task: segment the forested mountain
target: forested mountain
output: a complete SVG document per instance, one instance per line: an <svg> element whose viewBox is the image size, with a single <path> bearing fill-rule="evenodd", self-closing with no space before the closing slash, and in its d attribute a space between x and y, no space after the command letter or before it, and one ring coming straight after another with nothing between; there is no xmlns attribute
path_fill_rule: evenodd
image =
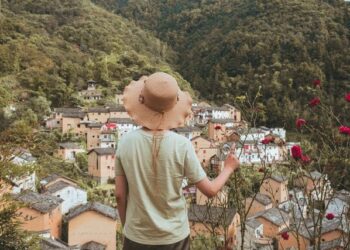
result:
<svg viewBox="0 0 350 250"><path fill-rule="evenodd" d="M73 106L79 104L76 92L86 87L86 80L93 79L102 86L106 95L111 95L120 89L132 79L137 79L140 75L152 73L158 70L168 71L179 79L181 85L190 90L189 84L178 74L171 69L166 60L171 62L174 54L166 45L149 33L143 30L124 18L103 9L86 0L6 0L2 0L0 7L0 107L6 104L20 100L25 104L26 108L32 108L33 101L40 96L42 103L46 99L53 107L64 106Z"/></svg>
<svg viewBox="0 0 350 250"><path fill-rule="evenodd" d="M248 93L253 96L261 85L262 101L260 107L267 112L259 122L271 126L293 126L290 114L302 112L310 97L304 93L313 79L321 79L324 88L335 95L334 106L340 109L341 103L338 97L345 91L350 89L350 18L349 5L342 0L267 0L263 1L253 0L165 0L161 1L155 0L140 1L134 0L94 0L99 4L132 20L139 26L152 31L160 39L168 44L177 52L178 58L176 64L181 74L192 83L194 88L200 91L203 96L218 103L232 102L233 97Z"/></svg>

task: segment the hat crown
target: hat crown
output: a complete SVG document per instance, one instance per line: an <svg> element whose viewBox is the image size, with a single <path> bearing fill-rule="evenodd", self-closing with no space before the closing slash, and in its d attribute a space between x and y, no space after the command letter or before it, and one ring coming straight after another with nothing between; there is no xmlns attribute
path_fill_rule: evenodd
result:
<svg viewBox="0 0 350 250"><path fill-rule="evenodd" d="M171 110L177 103L179 87L174 77L173 77L168 74L162 72L158 72L149 76L145 81L144 87L142 91L143 101L146 106L155 111L160 112L165 112Z"/></svg>

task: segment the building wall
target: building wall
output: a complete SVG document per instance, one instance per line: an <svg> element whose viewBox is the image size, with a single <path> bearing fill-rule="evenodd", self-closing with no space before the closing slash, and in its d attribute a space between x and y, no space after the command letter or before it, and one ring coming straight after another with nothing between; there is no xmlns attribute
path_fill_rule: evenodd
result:
<svg viewBox="0 0 350 250"><path fill-rule="evenodd" d="M80 128L79 130L78 126L80 123L81 119L79 118L63 117L62 120L62 133L67 133L69 132L75 134L80 133Z"/></svg>
<svg viewBox="0 0 350 250"><path fill-rule="evenodd" d="M209 122L208 125L208 136L209 138L214 140L217 142L225 142L226 140L226 128L225 124L222 124ZM215 129L216 126L220 126L222 128L220 129Z"/></svg>
<svg viewBox="0 0 350 250"><path fill-rule="evenodd" d="M191 140L192 144L195 149L206 148L210 148L212 143L209 141L201 137L198 137L198 138Z"/></svg>
<svg viewBox="0 0 350 250"><path fill-rule="evenodd" d="M300 235L298 236L298 240L295 233L289 233L289 238L288 240L284 240L280 235L277 236L278 244L278 249L281 250L285 250L289 249L293 247L296 249L301 250L307 250L308 246L310 245L310 241L302 236Z"/></svg>
<svg viewBox="0 0 350 250"><path fill-rule="evenodd" d="M87 132L87 150L91 150L91 149L100 147L100 140L101 132L100 128L90 128Z"/></svg>
<svg viewBox="0 0 350 250"><path fill-rule="evenodd" d="M68 243L70 246L80 244L78 245L82 245L90 241L94 241L106 245L106 250L116 250L116 232L117 226L116 221L108 217L104 216L99 213L92 211L87 211L71 219L68 224Z"/></svg>
<svg viewBox="0 0 350 250"><path fill-rule="evenodd" d="M263 228L264 228L263 234L265 237L269 237L273 238L277 236L280 232L289 226L289 221L285 221L287 222L281 226L278 226L269 221L264 218L260 217L255 218L261 223L263 224Z"/></svg>
<svg viewBox="0 0 350 250"><path fill-rule="evenodd" d="M115 155L104 155L98 156L95 152L91 152L88 157L88 174L92 176L102 184L106 183L110 178L114 178L115 176L115 169L114 171L115 163Z"/></svg>
<svg viewBox="0 0 350 250"><path fill-rule="evenodd" d="M102 123L106 123L107 121L110 117L110 113L106 112L99 112L101 113L96 112L92 112L87 114L88 115L88 119L89 121L93 121Z"/></svg>
<svg viewBox="0 0 350 250"><path fill-rule="evenodd" d="M201 148L195 149L196 154L198 158L198 159L202 165L202 166L206 168L210 166L210 160L213 156L217 154L218 149L216 147L212 147L210 148Z"/></svg>
<svg viewBox="0 0 350 250"><path fill-rule="evenodd" d="M256 214L261 211L264 211L268 209L272 208L272 203L266 206L260 203L255 200L254 200L249 210L247 217L250 217ZM246 211L248 210L250 203L251 205L252 198L247 198L246 201Z"/></svg>
<svg viewBox="0 0 350 250"><path fill-rule="evenodd" d="M126 112L110 112L110 118L130 118L129 114Z"/></svg>
<svg viewBox="0 0 350 250"><path fill-rule="evenodd" d="M342 231L338 230L334 230L329 232L328 232L324 234L322 234L321 238L322 242L323 240L326 241L330 241L341 238L343 235ZM343 226L346 227L346 225Z"/></svg>
<svg viewBox="0 0 350 250"><path fill-rule="evenodd" d="M59 197L64 200L62 203L62 214L66 214L70 209L79 205L88 203L87 202L87 192L78 188L77 188L69 186L65 188L54 193L52 194L55 196Z"/></svg>
<svg viewBox="0 0 350 250"><path fill-rule="evenodd" d="M100 171L99 167L98 156L96 152L91 152L88 156L88 174L91 176L95 177L99 177L100 175Z"/></svg>
<svg viewBox="0 0 350 250"><path fill-rule="evenodd" d="M210 206L220 207L223 206L227 205L228 197L227 193L226 191L222 191L218 192L216 196L210 199L201 192L200 191L198 188L196 191L196 204L199 205L203 205L210 204Z"/></svg>
<svg viewBox="0 0 350 250"><path fill-rule="evenodd" d="M288 193L287 182L281 183L277 182L270 178L266 180L265 180L260 188L260 193L264 194L270 197L274 204L275 205L277 205L279 203L286 201L288 198Z"/></svg>
<svg viewBox="0 0 350 250"><path fill-rule="evenodd" d="M109 178L115 178L115 155L102 155L100 156L99 157L99 161L101 173L100 175L101 181L102 184L107 182Z"/></svg>
<svg viewBox="0 0 350 250"><path fill-rule="evenodd" d="M75 155L78 153L83 153L86 151L83 149L58 149L56 153L56 156L64 160L75 161Z"/></svg>
<svg viewBox="0 0 350 250"><path fill-rule="evenodd" d="M32 232L38 232L43 231L50 230L52 236L56 238L60 238L61 234L61 228L62 218L61 207L59 206L48 213L43 214L33 209L25 207L18 209L22 213L20 216L20 221L22 222L21 227L23 229Z"/></svg>

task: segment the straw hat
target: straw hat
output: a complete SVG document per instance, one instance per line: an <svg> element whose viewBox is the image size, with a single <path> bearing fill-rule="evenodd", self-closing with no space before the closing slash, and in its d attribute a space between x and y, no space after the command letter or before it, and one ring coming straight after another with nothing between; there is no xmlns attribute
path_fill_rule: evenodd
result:
<svg viewBox="0 0 350 250"><path fill-rule="evenodd" d="M148 76L143 76L137 81L133 81L124 89L123 99L124 105L126 110L134 121L138 124L152 130L177 128L183 126L186 118L191 114L191 108L192 100L188 92L181 91L174 77L162 72L158 72Z"/></svg>

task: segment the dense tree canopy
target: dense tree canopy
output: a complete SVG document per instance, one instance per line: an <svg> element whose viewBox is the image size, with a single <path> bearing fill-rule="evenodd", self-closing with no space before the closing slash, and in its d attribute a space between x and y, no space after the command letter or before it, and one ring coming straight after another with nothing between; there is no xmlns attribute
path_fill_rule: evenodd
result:
<svg viewBox="0 0 350 250"><path fill-rule="evenodd" d="M152 73L161 70L172 73L177 77L184 88L190 90L189 84L178 74L172 70L166 60L173 61L174 53L162 42L124 18L96 6L89 1L72 0L62 1L32 0L18 1L2 1L0 16L0 81L5 83L14 90L14 96L25 102L32 97L37 98L28 105L36 112L35 106L46 105L46 101L55 107L60 106L73 106L79 103L74 93L86 87L86 80L95 79L101 87L108 88L108 94L113 94L118 88L122 88L132 79L137 79L140 75ZM8 90L1 88L0 105L9 97Z"/></svg>
<svg viewBox="0 0 350 250"><path fill-rule="evenodd" d="M149 29L162 40L168 43L178 54L177 66L182 75L207 99L220 103L231 101L233 97L247 93L254 95L260 87L264 106L267 111L266 121L259 121L271 126L291 126L290 113L301 112L309 96L300 94L313 79L321 79L326 89L334 94L336 108L341 105L336 99L346 88L350 89L350 18L349 5L342 0L325 1L315 0L294 0L290 1L278 0L259 1L255 0L214 0L178 1L168 0L162 1L150 0L146 1L124 0L94 0L109 9L117 6L116 11L142 27Z"/></svg>

